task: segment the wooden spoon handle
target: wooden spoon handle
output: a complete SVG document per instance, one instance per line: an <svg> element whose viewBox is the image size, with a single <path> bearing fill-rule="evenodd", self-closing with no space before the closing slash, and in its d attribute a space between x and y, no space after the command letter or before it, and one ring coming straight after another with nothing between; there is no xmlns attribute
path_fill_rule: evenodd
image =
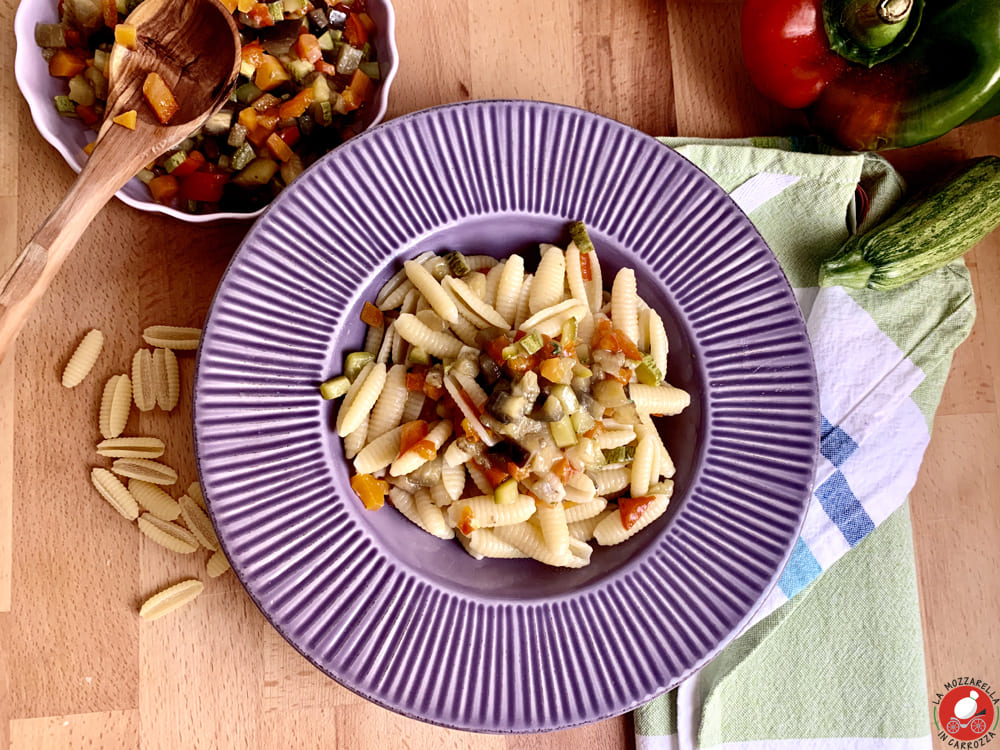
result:
<svg viewBox="0 0 1000 750"><path fill-rule="evenodd" d="M0 279L0 363L2 361L21 328L89 224L105 204L133 175L136 168L120 159L120 153L112 142L97 147L63 199L49 215L16 260Z"/></svg>

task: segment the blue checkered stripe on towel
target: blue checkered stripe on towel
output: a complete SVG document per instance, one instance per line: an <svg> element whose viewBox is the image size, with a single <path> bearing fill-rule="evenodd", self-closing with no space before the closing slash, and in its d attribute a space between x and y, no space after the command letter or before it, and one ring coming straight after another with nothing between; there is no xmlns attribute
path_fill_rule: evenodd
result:
<svg viewBox="0 0 1000 750"><path fill-rule="evenodd" d="M848 480L841 467L858 449L858 444L839 426L832 425L825 417L821 417L821 435L819 452L834 468L833 472L815 488L813 494L826 514L843 535L849 545L853 547L875 528L875 524L853 491ZM786 567L778 582L779 589L790 599L821 574L823 569L804 540L800 537L797 541Z"/></svg>

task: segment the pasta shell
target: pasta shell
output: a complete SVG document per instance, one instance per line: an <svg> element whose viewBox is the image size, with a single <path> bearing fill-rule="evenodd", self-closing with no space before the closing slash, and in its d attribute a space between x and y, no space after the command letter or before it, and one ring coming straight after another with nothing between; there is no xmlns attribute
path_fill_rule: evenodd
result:
<svg viewBox="0 0 1000 750"><path fill-rule="evenodd" d="M185 493L196 502L203 510L207 509L206 502L199 482L195 481L190 484Z"/></svg>
<svg viewBox="0 0 1000 750"><path fill-rule="evenodd" d="M189 579L180 582L161 591L147 599L141 606L139 613L140 617L149 621L157 619L189 603L199 596L204 589L204 584L196 579Z"/></svg>
<svg viewBox="0 0 1000 750"><path fill-rule="evenodd" d="M129 521L135 520L139 515L138 503L121 481L105 468L93 468L91 474L92 482L99 493L118 512Z"/></svg>
<svg viewBox="0 0 1000 750"><path fill-rule="evenodd" d="M103 391L99 417L99 429L104 438L116 438L124 431L131 411L132 395L131 381L127 375L114 375L107 382Z"/></svg>
<svg viewBox="0 0 1000 750"><path fill-rule="evenodd" d="M199 344L201 332L201 328L157 325L148 327L142 333L144 341L151 346L180 350L195 350Z"/></svg>
<svg viewBox="0 0 1000 750"><path fill-rule="evenodd" d="M179 368L176 356L172 350L163 348L158 348L153 351L152 357L155 388L156 404L165 411L172 411L176 406L179 400L180 386Z"/></svg>
<svg viewBox="0 0 1000 750"><path fill-rule="evenodd" d="M209 576L213 578L217 578L230 569L230 564L224 553L220 550L216 550L209 558L206 565L206 571Z"/></svg>
<svg viewBox="0 0 1000 750"><path fill-rule="evenodd" d="M177 500L156 485L139 479L129 479L128 488L142 509L165 521L173 521L181 515L181 508Z"/></svg>
<svg viewBox="0 0 1000 750"><path fill-rule="evenodd" d="M152 459L160 457L164 451L165 447L162 441L154 437L110 437L97 445L96 452L100 455L115 458L143 458Z"/></svg>
<svg viewBox="0 0 1000 750"><path fill-rule="evenodd" d="M140 531L156 543L179 554L189 554L195 552L199 546L196 537L188 530L176 524L160 519L149 513L144 513L139 517L138 524Z"/></svg>
<svg viewBox="0 0 1000 750"><path fill-rule="evenodd" d="M135 404L143 412L152 410L156 404L156 395L155 376L153 370L153 360L152 353L147 349L138 349L132 358L132 393Z"/></svg>
<svg viewBox="0 0 1000 750"><path fill-rule="evenodd" d="M177 480L177 472L172 468L155 460L136 458L121 458L114 461L112 465L112 471L119 475L142 480L155 484L166 485L174 484Z"/></svg>
<svg viewBox="0 0 1000 750"><path fill-rule="evenodd" d="M185 495L180 497L178 501L181 513L187 526L197 539L201 545L210 550L215 551L220 547L214 528L210 519L194 500Z"/></svg>
<svg viewBox="0 0 1000 750"><path fill-rule="evenodd" d="M72 388L81 383L93 367L103 347L104 339L103 333L97 329L91 329L82 339L65 365L61 380L63 387Z"/></svg>

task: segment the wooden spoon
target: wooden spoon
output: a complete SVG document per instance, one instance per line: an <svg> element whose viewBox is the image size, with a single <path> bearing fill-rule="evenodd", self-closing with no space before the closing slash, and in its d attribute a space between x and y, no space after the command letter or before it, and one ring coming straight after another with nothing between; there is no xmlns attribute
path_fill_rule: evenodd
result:
<svg viewBox="0 0 1000 750"><path fill-rule="evenodd" d="M0 280L0 362L32 310L93 218L116 192L143 167L171 149L196 130L226 103L238 76L241 54L239 32L233 18L219 0L143 0L124 22L137 28L137 42L133 50L114 44L109 60L109 91L105 118L91 155L68 192L43 223L24 250ZM148 72L157 72L173 93L180 108L164 126L144 99L142 86ZM112 122L114 116L134 109L138 114L134 131Z"/></svg>

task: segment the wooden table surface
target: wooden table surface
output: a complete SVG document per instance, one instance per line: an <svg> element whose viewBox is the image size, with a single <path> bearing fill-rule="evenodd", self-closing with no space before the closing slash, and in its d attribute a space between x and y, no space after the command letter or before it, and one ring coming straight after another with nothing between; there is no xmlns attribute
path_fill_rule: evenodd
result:
<svg viewBox="0 0 1000 750"><path fill-rule="evenodd" d="M89 484L100 390L108 376L126 369L145 325L201 325L217 282L247 226L240 222L199 227L144 213L113 200L93 223L0 368L0 748L314 748L627 748L634 744L628 717L543 736L504 737L461 734L406 719L364 701L315 671L268 626L231 574L207 580L204 555L181 557L150 543L101 501ZM739 0L627 0L618 4L574 0L436 3L396 0L401 68L390 98L390 117L431 105L471 98L516 97L562 102L596 111L652 134L728 137L802 132L803 118L768 103L755 93L741 67L738 38ZM957 676L970 675L1000 683L1000 510L994 482L1000 480L1000 421L996 404L1000 361L1000 241L997 232L968 256L980 308L973 335L958 351L917 487L911 496L930 691ZM15 0L1 0L0 71L0 258L6 268L71 182L73 173L36 131L13 79ZM1000 152L1000 119L960 129L930 145L888 156L914 184L924 183L964 156ZM180 469L182 487L194 479L189 418L191 391L185 388L177 412L133 414L129 433L162 435L168 445L164 460ZM160 587L186 576L200 576L209 583L199 603L154 623L139 623L137 603ZM58 380L68 352L90 326L104 330L108 343L96 369L80 388L65 390ZM183 356L182 377L190 384L194 359Z"/></svg>

